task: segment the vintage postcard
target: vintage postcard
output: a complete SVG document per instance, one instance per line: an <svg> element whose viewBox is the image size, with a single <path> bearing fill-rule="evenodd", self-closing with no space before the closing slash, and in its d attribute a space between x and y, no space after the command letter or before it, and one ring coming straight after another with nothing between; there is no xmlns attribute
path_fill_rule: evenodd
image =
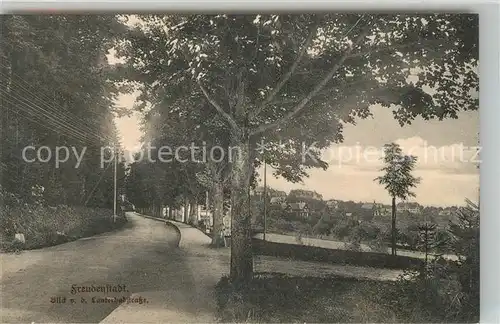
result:
<svg viewBox="0 0 500 324"><path fill-rule="evenodd" d="M190 323L241 322L388 323L479 322L479 173L481 149L479 142L478 14L326 12L311 14L212 14L2 15L0 75L1 125L0 173L1 323Z"/></svg>

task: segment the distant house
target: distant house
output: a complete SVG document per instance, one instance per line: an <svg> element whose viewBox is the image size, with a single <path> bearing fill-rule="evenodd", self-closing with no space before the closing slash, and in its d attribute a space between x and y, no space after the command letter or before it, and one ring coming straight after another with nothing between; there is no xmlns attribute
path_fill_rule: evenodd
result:
<svg viewBox="0 0 500 324"><path fill-rule="evenodd" d="M391 206L388 206L374 202L375 203L365 203L361 205L361 209L365 210L369 210L373 211L373 215L376 216L383 216L390 215L391 213Z"/></svg>
<svg viewBox="0 0 500 324"><path fill-rule="evenodd" d="M359 218L365 220L370 220L377 215L377 209L378 205L374 202L375 203L365 203L360 206L361 210L359 213Z"/></svg>
<svg viewBox="0 0 500 324"><path fill-rule="evenodd" d="M443 210L438 213L440 217L441 216L450 216L452 215L458 211L458 208L454 206L452 207L447 207L443 209Z"/></svg>
<svg viewBox="0 0 500 324"><path fill-rule="evenodd" d="M322 195L314 191L297 189L295 189L290 191L289 195L290 197L294 197L296 199L301 199L308 200L312 199L317 200L323 200L323 199Z"/></svg>
<svg viewBox="0 0 500 324"><path fill-rule="evenodd" d="M367 210L372 210L377 206L376 203L365 203L363 204L362 204L361 208Z"/></svg>
<svg viewBox="0 0 500 324"><path fill-rule="evenodd" d="M326 203L327 207L333 209L338 209L339 207L339 201L335 200L331 199L333 200L328 200Z"/></svg>
<svg viewBox="0 0 500 324"><path fill-rule="evenodd" d="M392 214L392 206L383 205L379 205L377 208L377 216L388 216Z"/></svg>
<svg viewBox="0 0 500 324"><path fill-rule="evenodd" d="M438 214L440 216L450 216L451 214L451 210L447 209L445 209L441 210Z"/></svg>
<svg viewBox="0 0 500 324"><path fill-rule="evenodd" d="M285 209L286 211L294 214L299 217L305 218L309 218L310 214L310 212L309 208L307 204L303 202L300 202L296 203L291 203L287 204Z"/></svg>
<svg viewBox="0 0 500 324"><path fill-rule="evenodd" d="M399 203L397 206L397 210L403 212L408 212L412 214L418 214L422 212L422 206L421 206L417 203L412 202L410 203Z"/></svg>
<svg viewBox="0 0 500 324"><path fill-rule="evenodd" d="M282 197L286 198L287 194L285 191L281 191L277 190L267 187L266 191L261 185L260 187L256 187L255 189L251 191L251 195L263 197L264 193L265 190L267 195L267 196L272 198L273 197Z"/></svg>
<svg viewBox="0 0 500 324"><path fill-rule="evenodd" d="M269 203L273 205L281 205L285 203L286 203L286 196L280 196L276 197L271 197Z"/></svg>
<svg viewBox="0 0 500 324"><path fill-rule="evenodd" d="M264 192L264 187L257 187L253 190L252 190L251 194L253 195L257 195L258 196L263 194Z"/></svg>
<svg viewBox="0 0 500 324"><path fill-rule="evenodd" d="M280 197L285 198L287 197L287 193L284 191L273 190L270 192L270 196L273 197Z"/></svg>

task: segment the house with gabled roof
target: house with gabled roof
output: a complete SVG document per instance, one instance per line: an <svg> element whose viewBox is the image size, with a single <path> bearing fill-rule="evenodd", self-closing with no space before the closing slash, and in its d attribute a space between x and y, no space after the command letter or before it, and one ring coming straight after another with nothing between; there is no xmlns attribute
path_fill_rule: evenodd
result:
<svg viewBox="0 0 500 324"><path fill-rule="evenodd" d="M285 208L286 212L292 213L299 217L307 219L310 215L310 212L308 204L304 202L298 202L296 203L288 203Z"/></svg>
<svg viewBox="0 0 500 324"><path fill-rule="evenodd" d="M423 208L418 203L414 202L402 202L397 204L397 210L403 212L408 212L412 214L417 214L421 213Z"/></svg>

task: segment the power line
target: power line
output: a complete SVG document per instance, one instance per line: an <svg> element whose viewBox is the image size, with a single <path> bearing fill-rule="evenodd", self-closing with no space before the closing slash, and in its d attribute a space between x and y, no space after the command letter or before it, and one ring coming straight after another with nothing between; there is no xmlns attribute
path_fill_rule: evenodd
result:
<svg viewBox="0 0 500 324"><path fill-rule="evenodd" d="M44 119L52 122L52 126L59 126L61 132L71 137L86 141L91 141L93 138L85 133L77 129L74 129L59 119L48 113L42 108L38 107L38 111L35 109L29 109L33 107L23 101L27 101L33 104L28 100L24 99L24 100L7 93L0 89L0 93L7 94L11 97L14 97L14 99L2 98L11 104L17 106L17 108L36 117L40 118L43 117ZM14 100L18 100L17 104ZM19 105L20 102L23 106ZM53 129L50 130L54 131Z"/></svg>
<svg viewBox="0 0 500 324"><path fill-rule="evenodd" d="M32 85L17 74L11 71L10 74L12 74L6 77L11 79L11 75L15 77L25 84L31 87L32 87ZM95 103L93 103L94 106L104 108L109 110L109 106L101 104ZM38 93L45 97L48 101L53 101L53 98L50 98L50 96L41 92ZM10 69L10 67L5 65L0 60L0 66L4 67L5 68ZM120 106L112 105L117 108L127 109L127 108ZM50 91L45 88L41 87L40 86L41 90ZM0 72L1 74L1 69ZM11 80L13 83L12 79Z"/></svg>
<svg viewBox="0 0 500 324"><path fill-rule="evenodd" d="M22 115L21 113L17 111L13 111L13 113L14 113L20 116L20 117L25 118L35 123L39 123L37 120L26 115ZM47 125L43 123L41 123L39 124L44 127L50 131L54 131L54 129ZM87 142L85 142L80 138L73 137L73 139L76 139L81 142L80 143L84 144ZM65 135L67 135L66 133Z"/></svg>
<svg viewBox="0 0 500 324"><path fill-rule="evenodd" d="M31 107L36 107L42 112L46 113L44 117L55 120L63 127L72 127L71 131L89 137L88 134L90 129L87 126L87 129L83 129L80 127L74 124L76 122L74 118L69 117L65 112L51 108L45 104L45 107L49 107L49 111L39 106L26 98L21 99L17 97L11 93L3 91L3 93L15 98L18 100L28 101ZM93 134L97 131L91 131L90 134L92 134L94 138L97 138L103 141L115 142L111 138ZM67 119L58 118L58 114L63 116ZM53 115L50 113L52 112L56 113Z"/></svg>
<svg viewBox="0 0 500 324"><path fill-rule="evenodd" d="M79 140L82 143L88 143L89 138L78 133L75 133L71 128L65 129L59 122L55 121L49 116L40 116L39 112L31 110L25 106L21 106L17 101L17 103L12 100L7 98L2 98L9 103L16 106L20 111L26 114L22 114L18 111L12 111L15 113L36 123L45 127L50 131L59 131L59 133L63 134L71 138ZM60 129L54 129L54 127L59 128ZM32 116L33 118L27 117ZM42 121L41 123L40 118Z"/></svg>
<svg viewBox="0 0 500 324"><path fill-rule="evenodd" d="M17 100L17 104L21 103L25 105L23 106L31 108L29 111L39 117L43 117L54 122L59 126L66 129L67 131L77 135L83 138L94 138L103 140L103 138L93 135L95 134L90 133L91 135L77 126L71 124L57 116L57 114L52 114L26 98L21 98L17 96L5 92L0 89L0 92L7 96L11 98L10 103L16 105L16 102L12 102Z"/></svg>
<svg viewBox="0 0 500 324"><path fill-rule="evenodd" d="M63 109L59 109L52 107L56 106L54 98L51 98L47 95L40 92L31 91L21 85L17 81L10 79L11 84L12 82L15 86L23 90L32 96L32 98L38 99L39 102L43 103L46 108L53 112L63 115L71 121L81 123L81 120L76 120L74 117L67 114L67 110ZM21 81L31 87L32 85L14 73L12 71L11 76L7 75L0 70L0 74L7 78L14 76ZM87 124L83 124L84 127L92 132L96 132L96 129L94 129ZM49 106L46 102L53 102L53 106ZM56 105L60 108L63 108L59 105ZM45 97L45 101L43 98L41 97ZM0 66L2 66L1 62Z"/></svg>

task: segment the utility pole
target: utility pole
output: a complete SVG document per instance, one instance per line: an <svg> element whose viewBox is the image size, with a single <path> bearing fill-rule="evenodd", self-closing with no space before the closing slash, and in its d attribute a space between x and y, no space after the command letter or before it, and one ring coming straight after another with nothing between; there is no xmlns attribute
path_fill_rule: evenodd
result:
<svg viewBox="0 0 500 324"><path fill-rule="evenodd" d="M211 219L213 223L213 220L209 213L210 210L209 205L209 194L208 189L205 193L205 208L206 206L205 214L205 218L204 222L206 223L208 220L208 224L206 224L206 226L210 226Z"/></svg>
<svg viewBox="0 0 500 324"><path fill-rule="evenodd" d="M116 222L117 212L117 166L118 154L117 149L115 144L114 153L113 151L114 157L114 204L113 208L114 212L113 217L113 222Z"/></svg>
<svg viewBox="0 0 500 324"><path fill-rule="evenodd" d="M264 196L264 229L263 238L264 242L266 240L267 224L267 181L266 183L267 175L266 168L267 164L268 163L264 162L264 188L263 192Z"/></svg>

